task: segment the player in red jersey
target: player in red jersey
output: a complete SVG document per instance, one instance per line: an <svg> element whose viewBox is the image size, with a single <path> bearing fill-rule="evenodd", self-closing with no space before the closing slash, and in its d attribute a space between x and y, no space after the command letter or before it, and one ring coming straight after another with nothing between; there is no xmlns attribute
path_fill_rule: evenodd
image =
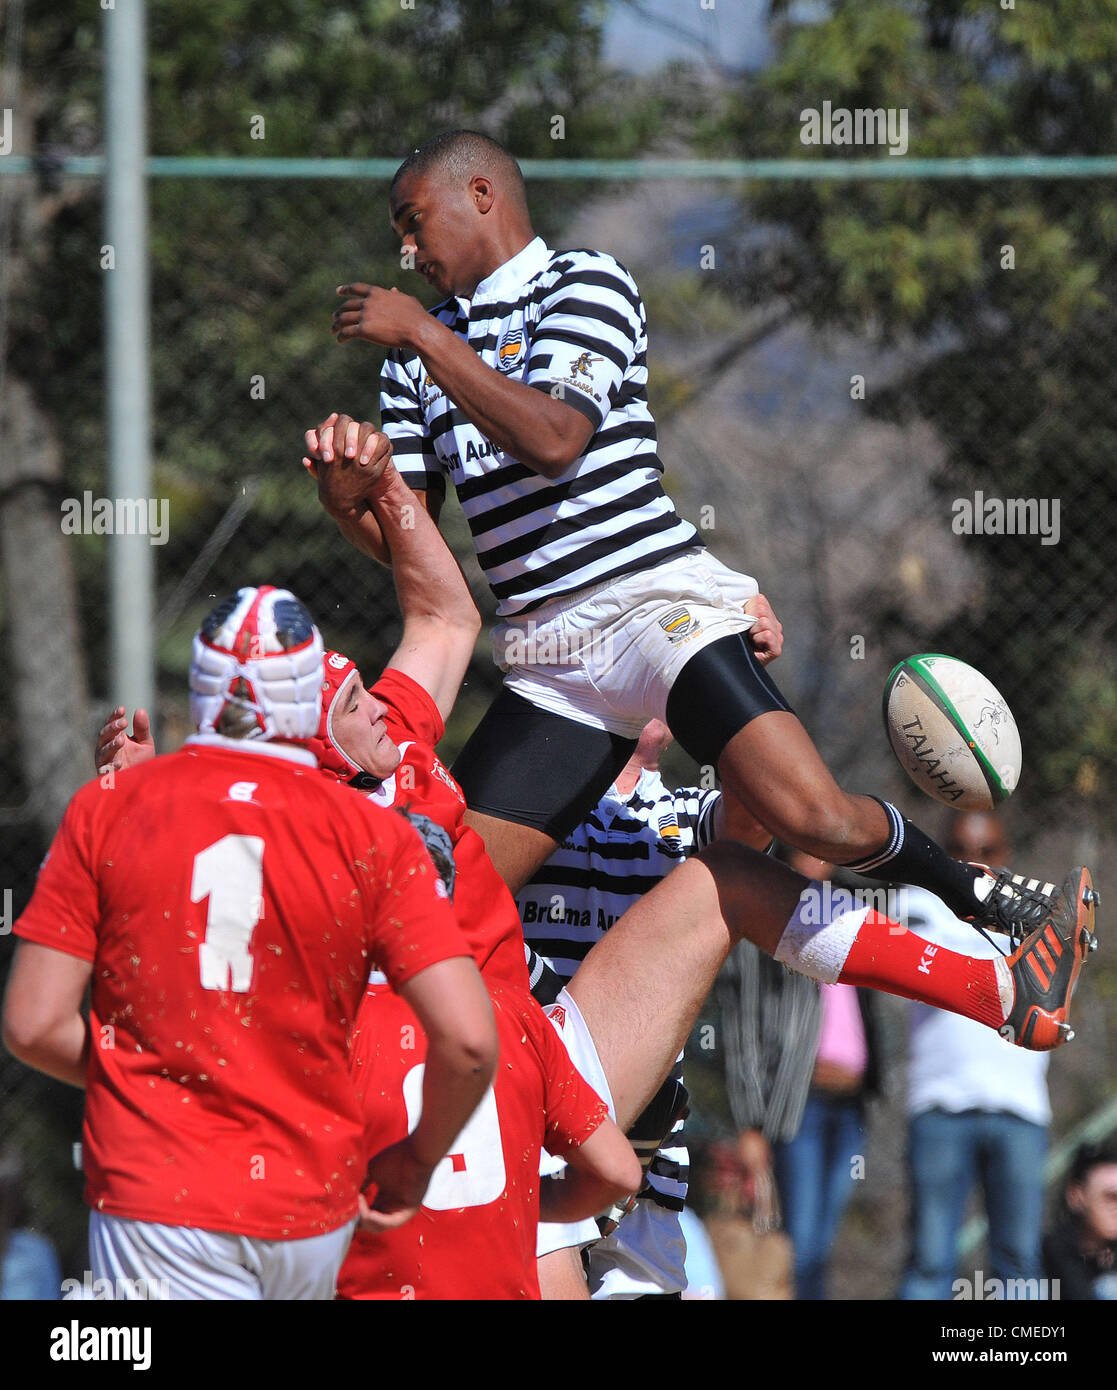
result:
<svg viewBox="0 0 1117 1390"><path fill-rule="evenodd" d="M523 940L514 901L464 817L464 798L433 750L443 731L441 700L451 707L475 641L478 619L471 601L455 604L462 577L427 517L414 532L401 525L396 544L396 575L405 620L401 643L378 682L365 691L354 663L339 653L327 653L323 665L323 699L317 737L307 745L329 778L354 784L376 805L404 810L425 821L428 847L445 867L458 921L490 989L501 1042L501 1064L494 1086L432 1180L415 1228L385 1231L373 1215L357 1235L338 1282L344 1297L493 1298L540 1297L534 1257L541 1196L548 1219L586 1216L633 1190L641 1182L638 1161L591 1087L583 1080L529 992ZM362 1003L352 1045L352 1068L365 1106L366 1152L374 1153L404 1137L415 1112L426 1040L406 1002L374 981ZM139 761L155 753L146 719L137 714L137 742L120 731L119 710L103 729L97 767ZM540 1186L538 1154L543 1139L573 1165L568 1177Z"/></svg>
<svg viewBox="0 0 1117 1390"><path fill-rule="evenodd" d="M403 821L322 778L305 744L319 728L322 676L322 641L301 604L284 590L244 590L212 612L195 640L190 697L199 732L180 752L88 784L72 800L16 932L22 937L4 1005L4 1042L14 1054L47 1073L87 1089L84 1141L93 1270L97 1277L165 1282L174 1298L330 1297L366 1179L375 1185L376 1221L396 1227L415 1212L430 1175L488 1087L496 1056L495 1029L484 987L421 841ZM421 1121L412 1135L366 1164L359 1107L346 1067L348 1042L372 962L420 1019L429 1039ZM88 1023L80 1007L88 983L94 992Z"/></svg>
<svg viewBox="0 0 1117 1390"><path fill-rule="evenodd" d="M514 903L475 833L464 822L465 799L433 750L443 733L442 715L425 686L392 663L367 691L354 664L339 652L326 653L320 736L309 744L322 770L364 790L371 802L405 811L422 826L427 847L444 876L461 925L490 991L500 1039L501 1060L493 1086L433 1178L414 1223L386 1234L369 1225L356 1233L338 1279L339 1296L346 1298L438 1298L511 1299L540 1297L535 1261L537 1220L589 1215L640 1184L639 1163L599 1097L582 1077L528 989L523 939ZM373 978L359 1012L350 1061L366 1121L366 1148L373 1153L403 1136L415 1118L416 1086L424 1058L424 1040L406 1003ZM568 1178L539 1183L540 1142L574 1166ZM413 610L405 579L399 580L404 615ZM406 616L403 648L417 649ZM414 543L405 533L396 548L401 555ZM413 655L411 668L435 682Z"/></svg>

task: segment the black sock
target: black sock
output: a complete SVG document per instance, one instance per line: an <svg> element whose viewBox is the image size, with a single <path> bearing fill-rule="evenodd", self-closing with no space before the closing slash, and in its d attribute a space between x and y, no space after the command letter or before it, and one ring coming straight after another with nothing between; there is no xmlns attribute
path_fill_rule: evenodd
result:
<svg viewBox="0 0 1117 1390"><path fill-rule="evenodd" d="M889 839L879 851L861 860L844 865L851 871L877 877L882 877L924 888L941 898L958 917L971 915L980 908L980 900L975 896L974 885L981 872L967 864L952 858L911 821L904 818L893 805L875 797L887 813L891 827Z"/></svg>

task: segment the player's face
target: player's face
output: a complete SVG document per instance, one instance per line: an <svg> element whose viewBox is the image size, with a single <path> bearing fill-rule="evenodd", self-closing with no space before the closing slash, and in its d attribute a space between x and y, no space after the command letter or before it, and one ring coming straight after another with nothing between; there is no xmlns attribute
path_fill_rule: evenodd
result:
<svg viewBox="0 0 1117 1390"><path fill-rule="evenodd" d="M360 677L357 673L341 693L340 707L333 712L332 727L335 738L345 754L361 769L380 779L390 776L398 766L401 758L400 750L388 736L384 722L386 707L363 687Z"/></svg>
<svg viewBox="0 0 1117 1390"><path fill-rule="evenodd" d="M409 175L400 180L392 194L390 209L391 225L401 240L401 253L414 256L414 267L440 295L470 296L486 272L476 270L473 264L478 249L472 243L475 230L476 208L466 187L460 187L449 179L435 176Z"/></svg>
<svg viewBox="0 0 1117 1390"><path fill-rule="evenodd" d="M1099 1164L1090 1171L1084 1183L1074 1185L1070 1192L1071 1204L1078 1212L1087 1228L1096 1239L1108 1242L1117 1240L1117 1164Z"/></svg>
<svg viewBox="0 0 1117 1390"><path fill-rule="evenodd" d="M951 855L964 861L996 866L1006 863L1010 856L1009 847L1003 829L995 818L979 813L962 813L957 818L952 827L947 848Z"/></svg>

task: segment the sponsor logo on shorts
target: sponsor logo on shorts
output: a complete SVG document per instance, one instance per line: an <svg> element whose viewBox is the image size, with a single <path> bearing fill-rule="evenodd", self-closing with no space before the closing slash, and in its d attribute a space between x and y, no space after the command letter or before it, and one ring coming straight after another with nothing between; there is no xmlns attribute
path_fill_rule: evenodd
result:
<svg viewBox="0 0 1117 1390"><path fill-rule="evenodd" d="M566 1014L565 1007L559 1004L553 1004L546 1009L547 1016L561 1029L565 1028Z"/></svg>
<svg viewBox="0 0 1117 1390"><path fill-rule="evenodd" d="M691 615L686 606L680 606L670 610L657 620L672 645L678 645L702 631L702 626L699 620Z"/></svg>

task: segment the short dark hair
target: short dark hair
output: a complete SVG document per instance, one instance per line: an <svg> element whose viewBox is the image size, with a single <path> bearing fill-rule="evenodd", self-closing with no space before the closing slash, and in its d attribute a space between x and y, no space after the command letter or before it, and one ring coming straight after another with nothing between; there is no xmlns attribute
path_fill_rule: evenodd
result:
<svg viewBox="0 0 1117 1390"><path fill-rule="evenodd" d="M1117 1142L1110 1140L1104 1142L1089 1142L1081 1144L1074 1154L1067 1177L1068 1183L1079 1184L1085 1182L1094 1168L1101 1166L1117 1165Z"/></svg>
<svg viewBox="0 0 1117 1390"><path fill-rule="evenodd" d="M405 176L435 173L447 173L465 179L489 166L502 175L507 190L515 200L526 206L526 196L522 172L515 158L495 139L476 131L458 129L441 133L411 152L396 171L391 186L391 192Z"/></svg>

